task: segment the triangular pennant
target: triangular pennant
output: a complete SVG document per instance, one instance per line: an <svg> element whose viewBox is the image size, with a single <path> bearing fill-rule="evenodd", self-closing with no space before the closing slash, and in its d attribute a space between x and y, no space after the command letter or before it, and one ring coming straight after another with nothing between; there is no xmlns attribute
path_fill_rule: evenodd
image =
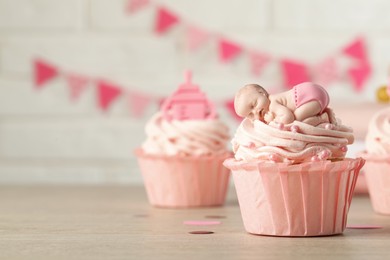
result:
<svg viewBox="0 0 390 260"><path fill-rule="evenodd" d="M352 80L354 85L354 89L358 92L360 92L363 88L364 85L366 81L369 77L371 73L371 69L369 65L369 64L364 63L358 67L349 69L348 72L348 73Z"/></svg>
<svg viewBox="0 0 390 260"><path fill-rule="evenodd" d="M242 48L240 45L226 39L220 39L219 42L219 57L222 62L226 63L231 61L235 58L241 53L242 49Z"/></svg>
<svg viewBox="0 0 390 260"><path fill-rule="evenodd" d="M365 46L365 42L363 38L359 38L354 41L346 46L343 50L343 53L347 55L357 59L361 61L367 61L366 50Z"/></svg>
<svg viewBox="0 0 390 260"><path fill-rule="evenodd" d="M174 25L179 22L179 17L173 13L169 10L163 7L159 7L157 10L156 18L155 23L155 32L158 34L162 34L168 31L168 29L172 27Z"/></svg>
<svg viewBox="0 0 390 260"><path fill-rule="evenodd" d="M291 88L295 85L303 82L310 81L310 77L308 75L307 69L305 64L300 62L285 59L281 61L282 68L284 73L284 82L287 87Z"/></svg>
<svg viewBox="0 0 390 260"><path fill-rule="evenodd" d="M134 117L138 118L142 117L147 107L151 102L152 101L152 97L149 96L138 92L132 91L130 91L129 94L129 98L131 113Z"/></svg>
<svg viewBox="0 0 390 260"><path fill-rule="evenodd" d="M34 61L34 72L35 86L36 88L40 88L48 81L52 79L58 75L59 73L58 69L54 66L42 60L38 59Z"/></svg>
<svg viewBox="0 0 390 260"><path fill-rule="evenodd" d="M150 2L150 0L128 0L126 7L126 10L130 13L134 13L138 11L149 4Z"/></svg>
<svg viewBox="0 0 390 260"><path fill-rule="evenodd" d="M332 56L325 59L313 67L313 77L315 78L315 82L325 86L332 83L333 82L339 77L338 68L336 60L337 59L333 56Z"/></svg>
<svg viewBox="0 0 390 260"><path fill-rule="evenodd" d="M120 96L122 92L121 88L115 85L105 81L98 81L97 85L98 95L98 101L99 107L103 110L107 110L114 100Z"/></svg>
<svg viewBox="0 0 390 260"><path fill-rule="evenodd" d="M71 73L73 74L66 74L65 77L68 84L69 89L70 93L70 97L72 101L76 101L84 91L87 87L89 82L89 78L85 76Z"/></svg>
<svg viewBox="0 0 390 260"><path fill-rule="evenodd" d="M254 51L252 51L249 53L250 57L251 69L252 73L256 76L259 76L261 73L266 64L271 60L271 57L267 54Z"/></svg>
<svg viewBox="0 0 390 260"><path fill-rule="evenodd" d="M186 31L187 37L187 45L189 50L194 51L197 49L208 40L209 36L209 33L197 27L191 25L187 27L187 33Z"/></svg>
<svg viewBox="0 0 390 260"><path fill-rule="evenodd" d="M234 106L234 99L232 99L224 101L224 105L226 109L229 113L236 121L241 122L242 120L242 118L236 114Z"/></svg>

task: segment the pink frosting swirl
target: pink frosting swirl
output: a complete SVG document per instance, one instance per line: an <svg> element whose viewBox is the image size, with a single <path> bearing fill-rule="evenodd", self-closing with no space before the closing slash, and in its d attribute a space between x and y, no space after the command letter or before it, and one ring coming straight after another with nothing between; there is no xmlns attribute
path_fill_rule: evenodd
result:
<svg viewBox="0 0 390 260"><path fill-rule="evenodd" d="M281 126L275 123L266 124L258 120L252 121L248 119L244 119L238 129L232 141L233 151L237 160L252 161L256 160L267 161L293 163L299 163L307 161L325 160L329 159L331 160L344 158L347 150L346 145L353 143L354 139L351 128L341 125L335 125L330 129L324 125L314 126L297 121L287 125Z"/></svg>
<svg viewBox="0 0 390 260"><path fill-rule="evenodd" d="M161 112L156 113L146 125L146 130L147 138L142 147L145 153L160 155L181 155L186 156L213 155L222 154L227 152L226 146L230 138L228 127L218 119L198 120L176 120L168 121L164 119Z"/></svg>
<svg viewBox="0 0 390 260"><path fill-rule="evenodd" d="M390 154L390 108L386 108L377 112L372 118L369 124L368 131L366 138L366 149L368 153L378 155L386 155Z"/></svg>

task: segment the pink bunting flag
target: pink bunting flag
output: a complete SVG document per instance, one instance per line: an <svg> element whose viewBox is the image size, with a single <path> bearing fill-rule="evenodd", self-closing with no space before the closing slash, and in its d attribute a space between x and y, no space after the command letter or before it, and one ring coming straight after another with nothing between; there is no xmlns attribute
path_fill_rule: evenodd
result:
<svg viewBox="0 0 390 260"><path fill-rule="evenodd" d="M226 63L231 61L235 58L241 53L242 49L242 48L240 45L233 42L229 40L220 38L222 39L219 40L219 57L221 61L221 62Z"/></svg>
<svg viewBox="0 0 390 260"><path fill-rule="evenodd" d="M234 107L234 99L232 99L224 101L224 105L226 109L232 117L236 120L238 121L236 122L241 122L242 120L242 118L236 114Z"/></svg>
<svg viewBox="0 0 390 260"><path fill-rule="evenodd" d="M76 101L84 91L86 89L89 82L89 78L85 76L71 73L72 74L66 74L65 77L68 84L69 89L70 93L70 98L72 101Z"/></svg>
<svg viewBox="0 0 390 260"><path fill-rule="evenodd" d="M339 76L336 58L332 56L325 59L313 67L313 77L315 78L315 82L320 84L326 86L330 84L336 80Z"/></svg>
<svg viewBox="0 0 390 260"><path fill-rule="evenodd" d="M105 111L109 108L113 101L119 97L122 93L122 92L121 88L115 85L105 81L98 81L97 85L98 97L98 103L100 108Z"/></svg>
<svg viewBox="0 0 390 260"><path fill-rule="evenodd" d="M143 116L145 111L147 107L151 102L152 101L152 97L142 93L134 91L130 91L129 93L129 97L130 109L131 113L134 117L139 118Z"/></svg>
<svg viewBox="0 0 390 260"><path fill-rule="evenodd" d="M129 13L134 13L147 6L150 2L149 0L130 0L127 2L126 9Z"/></svg>
<svg viewBox="0 0 390 260"><path fill-rule="evenodd" d="M267 54L254 51L252 51L248 54L250 55L251 69L252 73L256 76L259 76L263 70L263 69L267 63L271 60L271 57Z"/></svg>
<svg viewBox="0 0 390 260"><path fill-rule="evenodd" d="M54 66L42 60L38 59L34 61L34 80L35 86L36 88L40 88L46 83L50 80L56 77L59 73L58 69Z"/></svg>
<svg viewBox="0 0 390 260"><path fill-rule="evenodd" d="M344 54L345 54L359 60L363 62L365 62L367 61L367 57L366 52L365 42L363 38L359 38L349 44L342 50Z"/></svg>
<svg viewBox="0 0 390 260"><path fill-rule="evenodd" d="M361 91L363 88L365 83L371 74L371 66L369 61L367 55L364 38L358 38L350 44L343 49L343 53L357 60L358 62L352 65L352 67L347 70L348 75L350 76L353 83L354 87L357 92Z"/></svg>
<svg viewBox="0 0 390 260"><path fill-rule="evenodd" d="M295 85L304 82L310 81L310 78L307 71L306 65L300 62L285 59L281 61L282 68L284 73L284 82L287 87L291 88Z"/></svg>
<svg viewBox="0 0 390 260"><path fill-rule="evenodd" d="M173 13L169 10L163 7L158 7L156 16L155 25L155 32L158 34L162 34L168 31L171 27L179 22L179 17Z"/></svg>
<svg viewBox="0 0 390 260"><path fill-rule="evenodd" d="M209 33L197 27L190 25L187 28L187 46L189 50L194 51L197 49L208 40L209 36Z"/></svg>
<svg viewBox="0 0 390 260"><path fill-rule="evenodd" d="M349 76L350 76L353 83L356 91L359 92L362 90L365 83L369 77L371 73L371 68L369 64L367 63L362 63L360 66L351 68L348 71Z"/></svg>

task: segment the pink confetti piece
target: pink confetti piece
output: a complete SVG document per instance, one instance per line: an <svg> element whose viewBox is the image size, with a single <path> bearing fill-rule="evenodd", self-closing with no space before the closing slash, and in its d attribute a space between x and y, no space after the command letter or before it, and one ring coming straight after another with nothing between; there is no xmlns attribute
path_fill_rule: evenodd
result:
<svg viewBox="0 0 390 260"><path fill-rule="evenodd" d="M382 226L370 225L349 225L345 228L350 229L379 229L383 228Z"/></svg>
<svg viewBox="0 0 390 260"><path fill-rule="evenodd" d="M184 221L183 224L186 225L201 226L218 225L222 223L219 221Z"/></svg>

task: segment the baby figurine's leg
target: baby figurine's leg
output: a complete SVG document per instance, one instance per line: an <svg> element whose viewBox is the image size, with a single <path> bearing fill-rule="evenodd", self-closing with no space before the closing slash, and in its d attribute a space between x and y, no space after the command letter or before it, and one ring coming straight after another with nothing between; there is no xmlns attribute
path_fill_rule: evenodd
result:
<svg viewBox="0 0 390 260"><path fill-rule="evenodd" d="M322 113L321 115L309 117L303 120L302 122L310 125L315 126L325 123L329 123L330 121L327 113Z"/></svg>
<svg viewBox="0 0 390 260"><path fill-rule="evenodd" d="M321 111L322 109L320 105L317 101L311 101L304 104L297 108L294 112L295 119L299 121L302 121L308 118L317 116Z"/></svg>
<svg viewBox="0 0 390 260"><path fill-rule="evenodd" d="M324 115L325 113L327 114L329 119L329 123L336 125L337 125L337 120L334 113L332 109L328 107L328 109L327 107L324 111Z"/></svg>

